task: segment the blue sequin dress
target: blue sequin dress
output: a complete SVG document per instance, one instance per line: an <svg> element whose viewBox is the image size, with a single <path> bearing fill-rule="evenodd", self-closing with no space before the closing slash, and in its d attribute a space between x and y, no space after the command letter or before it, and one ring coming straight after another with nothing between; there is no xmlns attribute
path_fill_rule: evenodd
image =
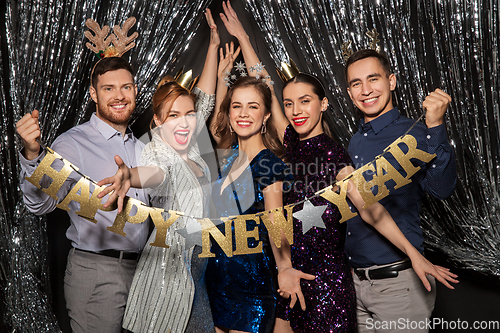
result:
<svg viewBox="0 0 500 333"><path fill-rule="evenodd" d="M254 254L238 255L227 257L218 244L212 240L212 251L217 256L209 259L206 275L206 281L215 325L224 328L257 333L272 332L275 319L277 280L276 282L276 268L266 228L261 221L259 225L253 220L247 220L246 225L248 230L258 229L259 241L248 237L248 248L257 247L262 241L262 251ZM257 213L265 210L262 189L278 181L288 181L291 176L287 176L286 165L268 149L264 149L257 154L245 171L221 191L222 186L238 154L237 147L221 168L219 179L215 182L212 192L212 198L218 214L222 217ZM236 248L233 222L232 226L233 236L233 252ZM217 226L224 233L224 224Z"/></svg>

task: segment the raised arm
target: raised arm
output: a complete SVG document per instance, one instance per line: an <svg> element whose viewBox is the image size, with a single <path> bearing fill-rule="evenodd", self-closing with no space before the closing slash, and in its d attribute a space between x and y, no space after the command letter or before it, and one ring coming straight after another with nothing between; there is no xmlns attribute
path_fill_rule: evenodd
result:
<svg viewBox="0 0 500 333"><path fill-rule="evenodd" d="M358 210L361 218L367 223L371 225L381 234L408 256L412 263L413 268L427 290L430 290L430 284L425 275L430 274L450 289L455 289L447 281L457 283L456 276L447 269L439 266L435 266L426 259L420 253L407 239L396 224L387 210L378 202L364 209L363 207L365 203L361 195L351 180L348 187L347 196ZM341 180L353 172L355 169L349 166L342 169L337 176L337 180Z"/></svg>
<svg viewBox="0 0 500 333"><path fill-rule="evenodd" d="M210 40L208 49L203 70L198 82L197 87L201 90L206 94L212 95L215 93L217 73L217 53L220 43L219 33L212 16L211 11L207 8L205 12L205 16L208 24L210 28Z"/></svg>
<svg viewBox="0 0 500 333"><path fill-rule="evenodd" d="M261 62L258 57L250 41L249 37L229 1L222 3L224 11L220 16L228 32L237 39L240 45L243 57L250 76L254 76L258 75L262 78L270 74L268 72L264 67L260 73L254 70L249 70ZM272 107L272 121L278 132L280 137L280 140L283 141L284 132L289 123L282 110L279 102L275 94L273 85L269 85L273 96Z"/></svg>
<svg viewBox="0 0 500 333"><path fill-rule="evenodd" d="M234 44L232 41L229 46L226 42L225 49L225 56L223 48L220 48L220 52L219 63L217 73L217 83L215 103L214 111L210 120L209 126L211 134L216 142L219 143L220 139L221 138L216 135L217 119L220 112L220 106L227 92L228 88L227 83L225 79L230 72L233 66L234 60L239 54L241 49L239 46L234 52Z"/></svg>
<svg viewBox="0 0 500 333"><path fill-rule="evenodd" d="M431 161L426 170L426 176L420 183L426 192L439 199L445 199L452 195L455 187L457 178L456 173L456 163L453 149L448 141L444 119L445 113L451 101L451 97L446 93L440 89L436 89L427 96L422 105L426 113L426 122L427 128L426 139L427 147L426 151L432 154L436 153L436 158Z"/></svg>
<svg viewBox="0 0 500 333"><path fill-rule="evenodd" d="M23 116L16 124L16 130L22 140L23 148L19 155L21 168L20 177L20 187L23 193L23 201L31 212L37 215L41 215L46 214L52 211L56 208L57 201L53 198L26 180L26 177L32 176L38 165L46 155L42 149L38 141L40 138L41 133L38 120L39 116L39 112L35 110ZM71 186L73 179L71 174L60 188L57 194L57 198L64 198ZM44 177L41 182L41 186L45 188L50 185L50 178ZM62 167L62 161L56 160L53 165L55 169ZM61 152L58 147L58 151L67 157L66 151Z"/></svg>

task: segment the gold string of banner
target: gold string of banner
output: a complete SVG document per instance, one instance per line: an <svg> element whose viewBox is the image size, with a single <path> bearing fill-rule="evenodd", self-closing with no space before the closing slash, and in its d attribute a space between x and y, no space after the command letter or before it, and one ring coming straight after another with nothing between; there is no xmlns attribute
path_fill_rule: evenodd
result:
<svg viewBox="0 0 500 333"><path fill-rule="evenodd" d="M246 220L255 220L257 224L263 222L277 247L281 246L281 231L283 231L289 243L293 245L293 207L320 196L337 206L341 215L340 224L357 215L352 211L347 202L347 186L349 181L353 181L365 202L364 209L387 196L389 191L385 184L388 180L394 180L396 189L411 183L411 177L421 168L413 165L410 160L415 159L428 163L437 155L428 153L417 148L417 140L409 132L421 118L421 116L402 136L397 139L372 161L357 169L345 178L318 191L312 196L295 203L274 209L253 214L224 217L213 219L186 215L182 212L169 210L169 217L165 221L162 215L163 209L151 207L136 199L125 197L123 211L118 213L112 226L106 229L123 236L127 236L123 230L126 223L143 223L149 216L157 229L156 238L151 246L167 247L166 238L168 228L181 216L193 219L199 222L202 228L201 234L203 250L199 257L214 257L210 250L210 235L217 242L228 256L255 253L260 252L259 247L249 249L247 239L252 237L258 240L258 232L246 230ZM70 201L80 202L80 210L76 214L94 223L97 210L108 211L116 209L116 202L105 209L97 195L106 187L96 185L98 183L79 171L79 168L48 147L39 142L41 146L47 153L30 177L25 177L29 182L59 202L57 192L72 172L76 172L81 177L64 198L55 206L69 212ZM404 176L383 157L387 153L391 154L404 171ZM45 175L53 180L47 188L42 188L40 182ZM56 159L62 161L63 166L59 172L50 166ZM225 222L225 233L220 232L213 220ZM233 252L231 222L235 227L235 238L236 248ZM372 179L367 182L363 174L369 170L372 174ZM404 143L408 149L406 153L398 146ZM137 213L130 217L130 213L135 205ZM90 183L94 184L94 190L90 193ZM375 195L371 189L376 186L378 190ZM274 223L269 219L269 214L273 214Z"/></svg>

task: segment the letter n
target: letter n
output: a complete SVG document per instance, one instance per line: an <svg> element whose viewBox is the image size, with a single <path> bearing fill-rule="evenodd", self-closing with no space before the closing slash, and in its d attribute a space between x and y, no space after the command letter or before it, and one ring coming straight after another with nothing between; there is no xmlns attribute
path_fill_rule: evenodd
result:
<svg viewBox="0 0 500 333"><path fill-rule="evenodd" d="M198 221L202 227L202 252L198 257L215 257L215 254L210 251L211 244L210 239L210 234L219 245L223 251L228 257L232 257L232 231L231 226L232 220L225 218L221 218L225 225L225 234L222 233L213 223L210 219L207 218L203 219L198 219Z"/></svg>

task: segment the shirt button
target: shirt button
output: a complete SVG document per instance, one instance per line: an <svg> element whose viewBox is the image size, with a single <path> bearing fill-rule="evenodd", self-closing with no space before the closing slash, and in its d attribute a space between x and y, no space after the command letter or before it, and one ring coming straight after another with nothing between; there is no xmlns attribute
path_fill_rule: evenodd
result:
<svg viewBox="0 0 500 333"><path fill-rule="evenodd" d="M348 259L351 260L351 256L349 256Z"/></svg>
<svg viewBox="0 0 500 333"><path fill-rule="evenodd" d="M349 232L346 234L350 236L351 234L351 232Z"/></svg>
<svg viewBox="0 0 500 333"><path fill-rule="evenodd" d="M365 138L367 135L367 133L364 133Z"/></svg>
<svg viewBox="0 0 500 333"><path fill-rule="evenodd" d="M436 168L436 164L434 164L433 163L432 168Z"/></svg>
<svg viewBox="0 0 500 333"><path fill-rule="evenodd" d="M358 155L355 155L354 158L357 159L358 157Z"/></svg>
<svg viewBox="0 0 500 333"><path fill-rule="evenodd" d="M430 139L431 137L431 135L427 135L427 139Z"/></svg>

